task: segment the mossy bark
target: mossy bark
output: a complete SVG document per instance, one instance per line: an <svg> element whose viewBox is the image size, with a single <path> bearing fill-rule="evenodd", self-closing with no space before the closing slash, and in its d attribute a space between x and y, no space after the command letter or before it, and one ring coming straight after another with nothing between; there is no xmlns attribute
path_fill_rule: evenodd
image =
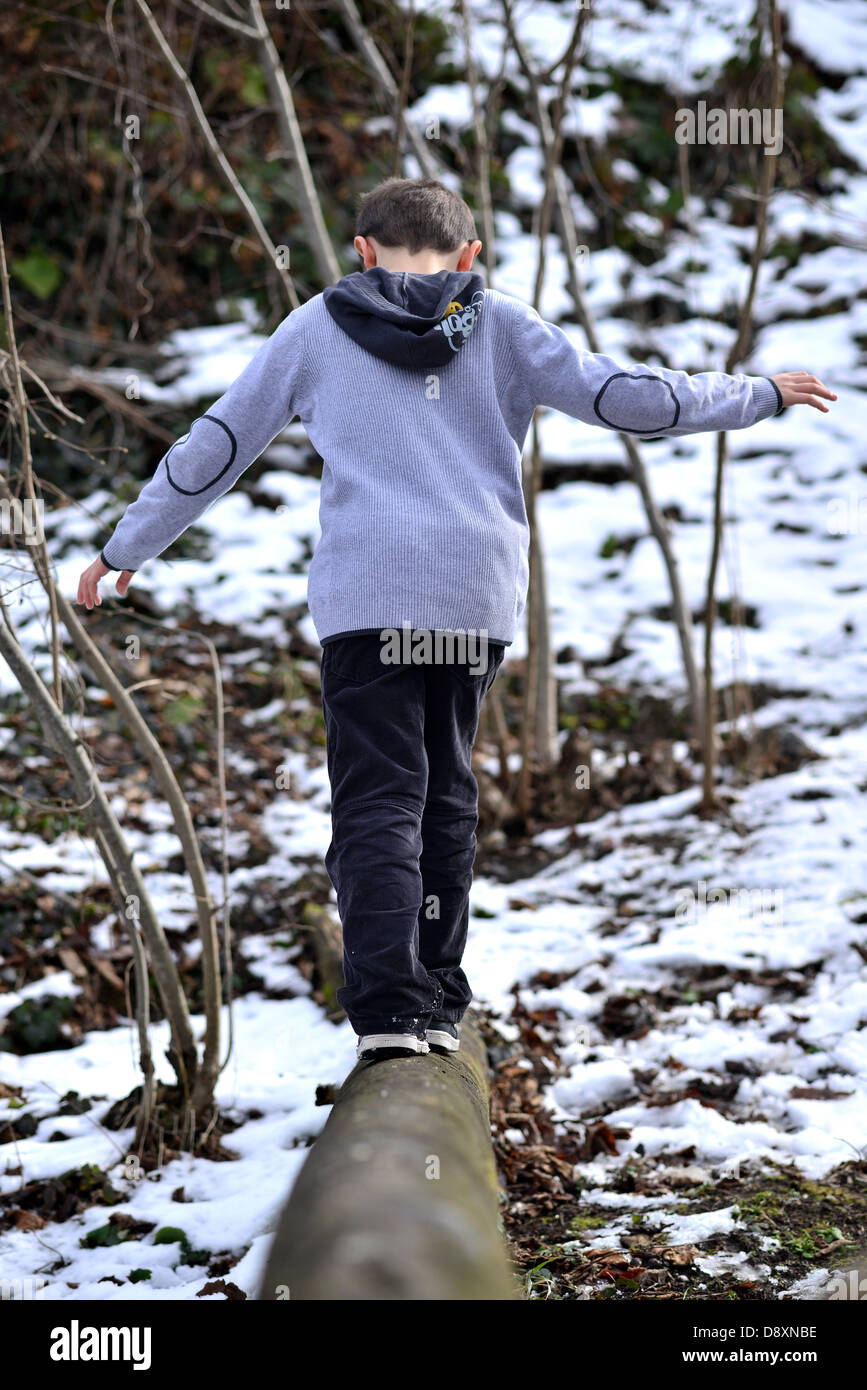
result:
<svg viewBox="0 0 867 1390"><path fill-rule="evenodd" d="M427 1055L358 1063L340 1089L334 1107L297 1180L279 1222L260 1296L264 1299L351 1300L505 1300L517 1297L498 1224L498 1186L490 1139L487 1056L477 1028L470 1015L463 1022L461 1051L453 1056Z"/></svg>

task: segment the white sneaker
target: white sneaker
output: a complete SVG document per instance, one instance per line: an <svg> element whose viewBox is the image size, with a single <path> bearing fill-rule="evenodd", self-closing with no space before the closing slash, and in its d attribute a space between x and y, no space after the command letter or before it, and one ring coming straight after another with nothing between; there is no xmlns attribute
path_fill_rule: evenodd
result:
<svg viewBox="0 0 867 1390"><path fill-rule="evenodd" d="M429 1042L413 1033L382 1033L359 1036L356 1051L357 1058L370 1057L377 1054L395 1051L410 1054L425 1054L429 1052Z"/></svg>
<svg viewBox="0 0 867 1390"><path fill-rule="evenodd" d="M426 1038L429 1046L444 1052L457 1052L460 1048L459 1026L453 1023L438 1021L426 1030Z"/></svg>

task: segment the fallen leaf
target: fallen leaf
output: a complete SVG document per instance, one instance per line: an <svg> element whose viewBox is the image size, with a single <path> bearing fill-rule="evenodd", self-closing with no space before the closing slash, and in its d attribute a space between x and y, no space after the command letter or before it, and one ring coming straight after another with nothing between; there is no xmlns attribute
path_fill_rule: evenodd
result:
<svg viewBox="0 0 867 1390"><path fill-rule="evenodd" d="M700 1253L699 1249L693 1244L659 1248L653 1252L660 1255L664 1262L677 1266L684 1266L691 1265Z"/></svg>
<svg viewBox="0 0 867 1390"><path fill-rule="evenodd" d="M42 1228L46 1223L38 1214L20 1209L16 1209L9 1212L9 1216L14 1216L16 1229L24 1231L30 1231Z"/></svg>
<svg viewBox="0 0 867 1390"><path fill-rule="evenodd" d="M227 1300L232 1301L246 1300L247 1295L233 1283L218 1279L207 1283L197 1292L196 1297L201 1297L217 1293L224 1293Z"/></svg>
<svg viewBox="0 0 867 1390"><path fill-rule="evenodd" d="M65 969L69 970L72 975L78 978L86 978L88 973L85 965L76 951L69 947L60 947L57 954L61 962Z"/></svg>
<svg viewBox="0 0 867 1390"><path fill-rule="evenodd" d="M122 994L124 991L124 986L122 981L110 961L100 957L93 957L93 963L94 967L99 974L116 990Z"/></svg>

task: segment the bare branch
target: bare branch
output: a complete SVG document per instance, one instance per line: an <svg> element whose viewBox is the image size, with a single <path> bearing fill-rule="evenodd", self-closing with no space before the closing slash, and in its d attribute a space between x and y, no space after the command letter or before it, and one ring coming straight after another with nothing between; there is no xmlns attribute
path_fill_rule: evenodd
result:
<svg viewBox="0 0 867 1390"><path fill-rule="evenodd" d="M728 434L721 431L717 437L713 514L713 533L705 595L704 630L704 687L705 721L703 733L703 757L702 808L705 813L712 811L716 803L714 783L717 757L713 649L713 641L717 607L715 590L725 522L723 512L724 481L728 452ZM726 358L725 371L730 374L745 353L750 333L759 272L766 244L769 203L776 173L776 155L763 150L763 159L756 227L747 292L740 312L737 331ZM772 86L772 109L782 109L784 87L781 60L780 16L774 0L768 0L768 20L772 50L771 82Z"/></svg>
<svg viewBox="0 0 867 1390"><path fill-rule="evenodd" d="M216 931L215 913L201 852L187 801L161 745L129 693L89 635L66 597L58 593L60 616L80 654L122 714L148 762L170 810L194 893L202 954L203 973L206 998L206 1030L204 1054L193 1102L195 1108L201 1108L201 1094L216 1079L219 1050L219 1007L220 1001L219 946Z"/></svg>
<svg viewBox="0 0 867 1390"><path fill-rule="evenodd" d="M408 9L405 20L404 39L404 50L400 84L395 99L395 125L393 175L399 177L402 172L402 154L404 119L409 90L412 65L414 26L414 0L408 0Z"/></svg>
<svg viewBox="0 0 867 1390"><path fill-rule="evenodd" d="M172 1059L195 1113L210 1105L219 1066L219 943L207 878L187 802L162 749L128 692L90 638L67 599L58 592L42 536L38 545L28 546L38 578L47 595L53 620L59 613L78 650L118 706L147 757L169 805L194 890L201 940L206 999L206 1032L203 1064L199 1067L183 988L163 931L86 748L65 720L59 698L51 696L17 641L1 598L0 651L34 708L47 741L63 758L71 772L83 813L106 864L111 884L118 888L122 899L137 899L136 916L141 926L173 1037ZM26 400L16 344L3 236L0 228L0 260L9 347L18 403L24 479L28 497L35 498ZM51 630L57 683L59 641ZM131 932L137 929L126 913L121 914ZM143 1054L146 1084L148 1056Z"/></svg>
<svg viewBox="0 0 867 1390"><path fill-rule="evenodd" d="M43 374L52 378L57 389L65 391L82 390L102 401L111 409L125 416L138 428L167 444L172 444L177 436L152 419L144 410L97 376L80 367L68 365L59 361L37 358L36 363Z"/></svg>
<svg viewBox="0 0 867 1390"><path fill-rule="evenodd" d="M478 78L473 49L472 21L467 0L460 0L464 39L466 70L471 99L477 159L476 177L484 243L484 259L487 286L492 288L496 257L494 224L489 175L490 163L490 149L483 107L479 97Z"/></svg>
<svg viewBox="0 0 867 1390"><path fill-rule="evenodd" d="M9 355L13 376L13 383L18 414L18 424L22 454L22 473L26 497L36 506L38 501L33 481L29 420L29 406L21 372L12 311L9 274L5 251L5 240L0 226L0 276ZM50 642L52 662L54 696L58 707L62 709L62 685L60 669L56 598L52 587L49 596L49 606L51 631ZM51 572L43 535L40 531L36 544L30 547L35 567L41 579L44 573L46 580Z"/></svg>
<svg viewBox="0 0 867 1390"><path fill-rule="evenodd" d="M194 87L163 33L146 0L134 0L174 76L184 92L210 154L236 198L243 208L284 290L292 308L301 307L290 273L280 263L277 251L252 200L244 189L222 149L202 107Z"/></svg>
<svg viewBox="0 0 867 1390"><path fill-rule="evenodd" d="M667 523L653 495L648 474L636 441L630 436L617 433L628 459L632 476L639 490L651 533L659 546L671 591L673 617L677 630L688 693L693 730L698 736L703 726L702 688L694 648L692 616L683 591L678 562ZM601 349L595 322L577 272L578 234L569 198L567 179L558 163L552 172L556 196L555 211L567 262L567 282L578 320L584 332L590 351L598 354ZM538 80L514 25L510 0L503 0L503 7L512 43L533 95L543 150L549 148L553 140L553 132Z"/></svg>
<svg viewBox="0 0 867 1390"><path fill-rule="evenodd" d="M291 92L280 57L263 15L260 0L248 0L267 81L274 106L277 123L285 149L293 161L298 185L299 211L307 239L321 277L326 284L332 283L342 275L324 219L315 183L308 159Z"/></svg>
<svg viewBox="0 0 867 1390"><path fill-rule="evenodd" d="M367 30L353 0L338 0L340 9L358 50L375 83L392 102L399 96L397 84L375 42ZM412 122L406 122L405 129L407 138L425 178L438 178L439 166L432 156L429 143Z"/></svg>
<svg viewBox="0 0 867 1390"><path fill-rule="evenodd" d="M240 33L246 37L256 39L258 36L255 28L234 17L216 9L205 0L191 0L192 4L203 13L216 20L226 27Z"/></svg>
<svg viewBox="0 0 867 1390"><path fill-rule="evenodd" d="M137 930L136 917L144 936L163 1006L170 1023L174 1045L170 1057L185 1088L195 1080L196 1050L187 1006L165 934L155 912L143 879L126 844L123 833L81 740L71 727L11 631L7 621L0 624L0 651L38 718L46 740L61 756L69 769L84 808L82 813L93 831L98 844L107 848L109 877L118 887L126 902L135 904L134 917L122 916L129 934ZM5 611L5 605L0 597L0 606Z"/></svg>

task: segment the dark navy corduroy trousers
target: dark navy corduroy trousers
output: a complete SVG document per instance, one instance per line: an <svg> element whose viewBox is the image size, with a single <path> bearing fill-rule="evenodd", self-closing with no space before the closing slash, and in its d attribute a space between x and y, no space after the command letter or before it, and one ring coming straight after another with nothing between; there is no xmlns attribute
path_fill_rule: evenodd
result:
<svg viewBox="0 0 867 1390"><path fill-rule="evenodd" d="M343 931L345 984L337 996L357 1033L425 1029L432 1019L459 1022L473 996L461 966L468 928L468 909L478 822L478 789L470 760L484 698L504 659L505 645L488 641L479 661L384 664L382 637L377 633L342 636L324 642L321 660L321 680L331 798L332 838L325 863L335 891Z"/></svg>

